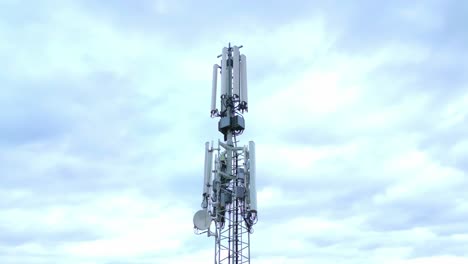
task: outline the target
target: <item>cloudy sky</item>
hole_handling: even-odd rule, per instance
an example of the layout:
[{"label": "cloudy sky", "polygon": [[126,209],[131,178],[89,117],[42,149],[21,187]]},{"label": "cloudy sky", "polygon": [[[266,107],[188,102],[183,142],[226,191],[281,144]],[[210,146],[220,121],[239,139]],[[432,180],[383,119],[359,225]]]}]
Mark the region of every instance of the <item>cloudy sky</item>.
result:
[{"label": "cloudy sky", "polygon": [[213,239],[193,234],[192,217],[201,204],[204,141],[218,139],[217,120],[209,117],[212,65],[228,42],[244,46],[243,51],[248,57],[249,94],[250,112],[245,115],[247,128],[240,140],[245,144],[250,140],[256,141],[259,221],[252,236],[252,264],[308,263],[323,264],[455,264],[468,263],[468,92],[467,3],[462,1],[195,1],[186,0],[43,1],[0,0],[0,263],[13,264],[67,263],[82,264],[210,263],[213,258]]}]

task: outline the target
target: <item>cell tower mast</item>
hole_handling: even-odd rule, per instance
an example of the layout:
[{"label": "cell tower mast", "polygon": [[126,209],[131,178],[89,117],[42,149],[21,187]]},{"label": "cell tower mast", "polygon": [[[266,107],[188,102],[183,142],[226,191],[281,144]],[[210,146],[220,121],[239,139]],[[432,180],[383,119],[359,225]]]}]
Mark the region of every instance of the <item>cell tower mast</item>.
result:
[{"label": "cell tower mast", "polygon": [[[250,263],[250,235],[253,231],[252,227],[257,222],[257,205],[255,181],[256,177],[255,154],[255,143],[250,140],[248,145],[238,146],[237,137],[245,130],[245,122],[242,114],[248,111],[246,56],[240,53],[241,46],[234,46],[230,46],[222,48],[221,63],[213,65],[213,75],[211,105],[211,117],[219,117],[218,129],[224,136],[223,142],[219,140],[216,148],[208,142],[205,143],[205,158],[202,209],[195,214],[193,219],[195,232],[199,234],[206,234],[215,238],[215,264],[229,263],[227,264]],[[216,107],[218,75],[220,71],[221,82],[220,110]]]}]

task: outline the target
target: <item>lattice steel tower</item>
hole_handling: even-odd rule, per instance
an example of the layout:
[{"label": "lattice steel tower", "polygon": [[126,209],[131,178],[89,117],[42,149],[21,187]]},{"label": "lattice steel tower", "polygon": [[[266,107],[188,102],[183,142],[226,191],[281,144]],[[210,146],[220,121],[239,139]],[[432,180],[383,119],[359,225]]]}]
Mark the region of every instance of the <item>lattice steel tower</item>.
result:
[{"label": "lattice steel tower", "polygon": [[[240,53],[239,49],[243,46],[230,46],[222,48],[221,63],[213,65],[213,75],[211,105],[211,117],[219,117],[218,130],[224,135],[224,141],[219,140],[216,148],[208,142],[205,143],[205,158],[202,209],[195,214],[193,219],[195,232],[199,234],[206,234],[215,238],[215,264],[227,263],[231,264],[250,263],[250,235],[253,231],[252,226],[257,222],[257,205],[255,181],[256,176],[255,169],[255,143],[250,140],[248,145],[238,146],[237,137],[245,130],[245,122],[242,114],[248,110],[246,56]],[[220,110],[216,107],[217,95],[218,72],[220,73],[221,81]]]}]

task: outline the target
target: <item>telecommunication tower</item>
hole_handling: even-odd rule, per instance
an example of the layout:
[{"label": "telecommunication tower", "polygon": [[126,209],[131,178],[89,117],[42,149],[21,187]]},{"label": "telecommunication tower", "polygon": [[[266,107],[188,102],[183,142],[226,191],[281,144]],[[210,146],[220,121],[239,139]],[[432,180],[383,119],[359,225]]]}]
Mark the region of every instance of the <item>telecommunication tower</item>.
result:
[{"label": "telecommunication tower", "polygon": [[[205,143],[205,155],[202,209],[195,213],[193,220],[195,232],[215,238],[215,245],[214,264],[227,263],[231,264],[250,263],[250,235],[253,231],[253,226],[257,221],[257,214],[255,148],[255,143],[250,140],[248,145],[238,146],[237,137],[245,130],[245,122],[242,114],[248,111],[247,80],[246,56],[239,51],[242,46],[234,46],[230,46],[222,48],[221,63],[213,65],[213,73],[211,107],[211,117],[219,117],[218,129],[224,136],[223,141],[219,140],[216,147],[208,142]],[[216,107],[218,76],[220,72],[221,81],[220,110]]]}]

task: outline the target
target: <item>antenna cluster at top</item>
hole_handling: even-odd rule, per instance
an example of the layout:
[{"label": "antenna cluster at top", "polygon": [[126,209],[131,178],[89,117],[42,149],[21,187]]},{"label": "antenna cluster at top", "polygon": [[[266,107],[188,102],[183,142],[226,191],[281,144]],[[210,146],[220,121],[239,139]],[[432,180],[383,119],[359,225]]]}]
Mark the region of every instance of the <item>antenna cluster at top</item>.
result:
[{"label": "antenna cluster at top", "polygon": [[[246,69],[247,62],[245,54],[240,54],[240,49],[242,46],[232,46],[229,43],[229,47],[224,47],[222,50],[222,54],[217,58],[221,57],[220,65],[216,64],[213,65],[212,95],[211,100],[211,116],[214,117],[220,116],[222,117],[227,115],[226,111],[229,107],[233,111],[237,110],[243,112],[248,110],[247,79],[247,67]],[[220,73],[221,82],[220,101],[220,109],[217,108],[217,100],[218,74]]]}]

